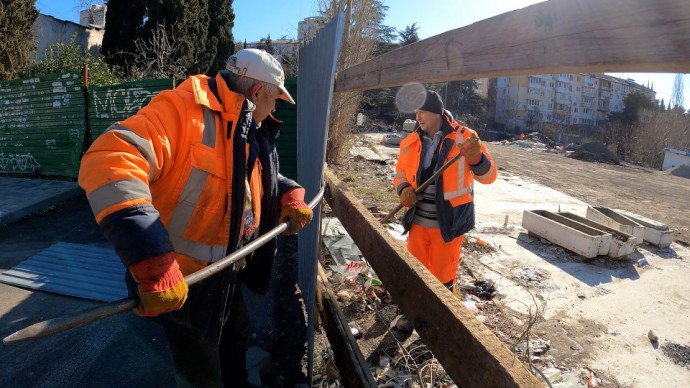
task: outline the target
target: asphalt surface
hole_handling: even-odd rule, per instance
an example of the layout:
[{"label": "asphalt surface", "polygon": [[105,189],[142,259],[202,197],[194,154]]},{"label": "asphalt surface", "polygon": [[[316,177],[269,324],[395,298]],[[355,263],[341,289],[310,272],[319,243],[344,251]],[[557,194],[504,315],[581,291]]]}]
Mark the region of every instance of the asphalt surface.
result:
[{"label": "asphalt surface", "polygon": [[[175,387],[174,372],[163,332],[154,322],[127,312],[58,334],[23,342],[0,344],[0,387]],[[83,191],[74,182],[8,177],[0,177],[0,272],[5,271],[44,249],[60,241],[64,242],[109,247],[94,220]],[[305,355],[306,330],[299,294],[295,293],[296,275],[296,238],[279,238],[280,245],[272,288],[267,296],[257,296],[246,290],[244,294],[252,319],[250,345],[260,347],[271,354],[271,372],[262,382],[271,386],[293,386],[307,382],[300,359]],[[102,303],[57,294],[20,288],[0,283],[0,337],[4,338],[18,330],[40,321],[69,315],[95,307]]]}]

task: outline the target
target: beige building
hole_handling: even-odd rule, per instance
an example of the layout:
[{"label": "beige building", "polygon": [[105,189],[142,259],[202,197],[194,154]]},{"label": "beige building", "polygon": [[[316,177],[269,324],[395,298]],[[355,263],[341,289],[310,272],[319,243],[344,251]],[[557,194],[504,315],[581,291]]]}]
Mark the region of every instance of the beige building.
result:
[{"label": "beige building", "polygon": [[497,90],[495,119],[497,123],[503,125],[506,130],[516,132],[541,131],[547,129],[555,129],[560,138],[554,140],[565,143],[579,140],[599,130],[605,123],[609,113],[622,111],[624,107],[623,101],[625,96],[634,91],[640,92],[655,100],[656,93],[651,89],[635,83],[631,80],[626,80],[602,74],[556,74],[502,77],[497,78]]},{"label": "beige building", "polygon": [[[34,31],[37,43],[37,49],[35,53],[35,59],[40,60],[45,58],[45,51],[50,46],[60,42],[69,43],[74,38],[76,44],[81,47],[89,51],[95,55],[99,54],[102,43],[105,28],[99,27],[92,23],[88,23],[91,25],[83,25],[63,20],[57,19],[51,16],[40,14],[34,26]],[[103,9],[102,16],[103,26],[105,22],[105,12]],[[86,21],[93,20],[87,18]]]}]

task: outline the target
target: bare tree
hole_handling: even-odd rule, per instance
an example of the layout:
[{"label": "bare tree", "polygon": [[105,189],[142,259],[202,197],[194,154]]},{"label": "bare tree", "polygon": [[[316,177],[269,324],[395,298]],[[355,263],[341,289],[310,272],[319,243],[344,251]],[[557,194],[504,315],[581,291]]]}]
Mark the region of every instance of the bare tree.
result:
[{"label": "bare tree", "polygon": [[684,87],[683,74],[679,73],[675,75],[671,104],[673,108],[678,107],[684,107],[684,97],[683,93]]},{"label": "bare tree", "polygon": [[140,38],[134,42],[135,51],[132,55],[133,64],[132,68],[133,76],[137,79],[164,78],[171,77],[179,79],[185,79],[185,72],[189,65],[180,59],[179,48],[175,43],[174,34],[166,32],[166,26],[163,24],[158,24],[151,37],[147,40]]},{"label": "bare tree", "polygon": [[664,112],[660,112],[655,110],[641,110],[638,125],[633,128],[634,145],[631,152],[636,160],[646,167],[660,169],[663,163],[664,153],[663,149],[667,147],[684,150],[690,150],[690,118],[679,110],[673,110]]},{"label": "bare tree", "polygon": [[638,114],[638,121],[634,124],[624,125],[617,121],[611,123],[604,134],[604,143],[612,146],[617,151],[617,155],[620,159],[647,167],[660,169],[663,163],[664,153],[664,148],[668,147],[687,151],[690,150],[690,116],[683,114],[683,110],[675,109],[667,111],[660,111],[656,109],[641,109]]},{"label": "bare tree", "polygon": [[[345,69],[369,59],[377,45],[377,39],[383,34],[390,33],[390,29],[381,24],[384,18],[387,7],[379,0],[319,0],[320,13],[328,21],[340,12],[344,12],[346,16],[345,21],[346,30],[337,65],[337,71]],[[326,158],[328,163],[337,164],[340,158],[341,149],[351,129],[356,127],[356,114],[362,99],[362,92],[346,92],[334,94],[332,101],[329,128],[329,138],[327,143]]]}]

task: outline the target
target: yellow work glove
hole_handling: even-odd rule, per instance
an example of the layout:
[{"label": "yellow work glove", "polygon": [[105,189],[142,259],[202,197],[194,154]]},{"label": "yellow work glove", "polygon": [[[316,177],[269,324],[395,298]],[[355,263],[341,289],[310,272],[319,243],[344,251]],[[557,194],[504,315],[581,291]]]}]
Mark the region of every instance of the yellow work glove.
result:
[{"label": "yellow work glove", "polygon": [[458,144],[458,148],[460,149],[460,153],[464,156],[468,164],[473,165],[478,164],[481,160],[482,155],[481,146],[481,142],[479,138],[475,132],[472,132],[469,138],[462,143]]},{"label": "yellow work glove", "polygon": [[409,186],[405,188],[402,191],[399,196],[400,202],[400,204],[407,208],[411,207],[416,203],[418,199],[416,194],[414,190],[411,186]]},{"label": "yellow work glove", "polygon": [[295,234],[299,230],[308,224],[313,219],[313,212],[304,201],[305,189],[303,188],[295,188],[282,195],[281,199],[281,204],[282,210],[279,218],[279,222],[282,223],[287,220],[291,221],[289,227],[281,234],[286,235]]},{"label": "yellow work glove", "polygon": [[154,316],[179,309],[186,302],[188,291],[188,286],[172,253],[168,252],[162,255],[151,257],[128,267],[138,286],[139,304],[134,313],[143,316]]}]

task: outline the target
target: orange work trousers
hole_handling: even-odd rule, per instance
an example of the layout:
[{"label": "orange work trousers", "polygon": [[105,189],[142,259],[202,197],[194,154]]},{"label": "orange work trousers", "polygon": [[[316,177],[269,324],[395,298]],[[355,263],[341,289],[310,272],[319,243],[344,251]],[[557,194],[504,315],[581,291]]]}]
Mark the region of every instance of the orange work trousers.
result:
[{"label": "orange work trousers", "polygon": [[407,245],[408,251],[420,261],[436,278],[453,292],[457,274],[457,268],[461,254],[462,244],[464,239],[464,235],[459,236],[447,243],[444,241],[438,228],[427,228],[413,223],[409,232]]}]

